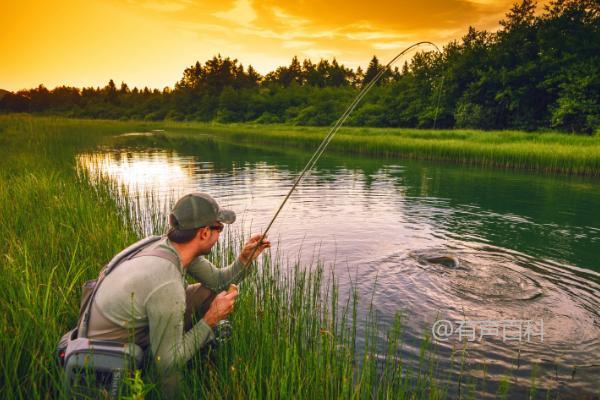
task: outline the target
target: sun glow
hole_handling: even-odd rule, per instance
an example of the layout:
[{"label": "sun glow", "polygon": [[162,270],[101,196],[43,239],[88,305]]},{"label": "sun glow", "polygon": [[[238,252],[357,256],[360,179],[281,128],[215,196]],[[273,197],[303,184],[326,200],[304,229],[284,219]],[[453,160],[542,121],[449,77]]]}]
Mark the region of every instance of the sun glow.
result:
[{"label": "sun glow", "polygon": [[0,89],[15,90],[34,87],[41,84],[51,88],[60,85],[83,86],[103,86],[112,78],[118,83],[125,81],[130,86],[160,88],[174,85],[186,67],[198,61],[202,62],[219,53],[240,60],[245,66],[252,65],[261,73],[269,72],[281,65],[287,65],[294,55],[303,58],[335,57],[351,66],[366,65],[374,54],[385,60],[402,50],[405,44],[426,40],[441,45],[464,35],[470,25],[483,29],[496,29],[499,21],[511,6],[513,0],[431,0],[423,2],[379,1],[366,5],[362,2],[333,0],[326,2],[314,0],[298,0],[286,2],[242,0],[209,1],[185,0],[91,0],[83,2],[75,0],[62,0],[55,2],[33,0],[24,2],[5,2],[0,13],[0,24],[3,28],[0,49],[4,61],[0,65]]}]

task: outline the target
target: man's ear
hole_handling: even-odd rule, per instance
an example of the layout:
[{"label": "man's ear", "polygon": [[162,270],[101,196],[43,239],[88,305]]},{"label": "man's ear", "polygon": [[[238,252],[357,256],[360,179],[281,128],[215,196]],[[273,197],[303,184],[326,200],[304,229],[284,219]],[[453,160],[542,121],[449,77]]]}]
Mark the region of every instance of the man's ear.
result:
[{"label": "man's ear", "polygon": [[207,239],[210,234],[210,232],[208,229],[204,228],[199,228],[196,233],[196,234],[195,238],[199,240],[203,240]]}]

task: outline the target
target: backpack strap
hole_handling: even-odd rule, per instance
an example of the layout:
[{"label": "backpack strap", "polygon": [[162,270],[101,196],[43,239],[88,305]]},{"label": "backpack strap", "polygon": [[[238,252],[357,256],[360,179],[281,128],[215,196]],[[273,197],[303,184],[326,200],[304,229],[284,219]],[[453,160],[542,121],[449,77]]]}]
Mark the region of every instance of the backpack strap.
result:
[{"label": "backpack strap", "polygon": [[180,261],[178,256],[173,252],[163,248],[153,248],[151,249],[145,249],[135,254],[127,259],[132,259],[145,256],[152,256],[162,258],[169,261],[174,264],[178,265]]},{"label": "backpack strap", "polygon": [[143,256],[156,256],[167,260],[176,265],[180,262],[177,255],[166,249],[155,248],[149,249],[148,247],[163,237],[154,235],[141,240],[131,245],[116,255],[100,272],[94,288],[88,299],[83,312],[80,316],[77,327],[80,327],[78,337],[87,337],[90,317],[91,306],[99,287],[107,275],[123,262],[135,258]]}]

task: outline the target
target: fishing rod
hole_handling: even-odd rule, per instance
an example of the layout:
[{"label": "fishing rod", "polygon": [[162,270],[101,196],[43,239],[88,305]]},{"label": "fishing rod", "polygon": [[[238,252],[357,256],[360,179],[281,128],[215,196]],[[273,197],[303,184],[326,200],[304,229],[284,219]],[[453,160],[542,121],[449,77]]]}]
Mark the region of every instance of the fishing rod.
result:
[{"label": "fishing rod", "polygon": [[[439,48],[434,43],[427,41],[421,41],[408,47],[391,59],[377,74],[359,93],[332,127],[328,133],[315,151],[295,181],[273,216],[266,228],[262,234],[262,238],[258,241],[245,266],[246,267],[251,263],[254,255],[269,231],[293,192],[305,176],[306,174],[310,172],[324,152],[330,142],[341,127],[358,104],[369,91],[398,59],[411,50],[422,45],[430,45],[434,47],[437,52],[440,52]],[[441,93],[438,98],[434,119],[434,126],[437,119],[437,115]],[[443,84],[443,76],[439,89],[440,91]]]}]

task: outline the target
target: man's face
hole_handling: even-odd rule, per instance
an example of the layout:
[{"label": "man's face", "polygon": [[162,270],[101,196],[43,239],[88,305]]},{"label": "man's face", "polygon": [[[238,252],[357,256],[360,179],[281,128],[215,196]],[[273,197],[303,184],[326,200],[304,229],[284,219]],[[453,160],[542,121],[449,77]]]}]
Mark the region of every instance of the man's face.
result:
[{"label": "man's face", "polygon": [[221,222],[216,222],[202,229],[200,233],[201,241],[201,245],[202,249],[201,254],[205,255],[209,254],[212,248],[217,242],[222,231],[224,226]]}]

